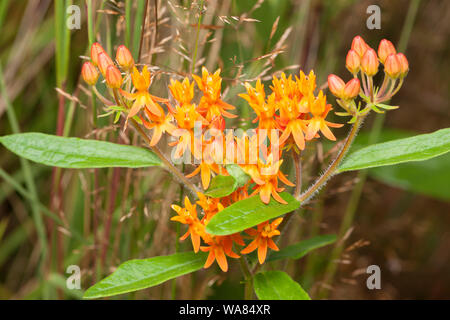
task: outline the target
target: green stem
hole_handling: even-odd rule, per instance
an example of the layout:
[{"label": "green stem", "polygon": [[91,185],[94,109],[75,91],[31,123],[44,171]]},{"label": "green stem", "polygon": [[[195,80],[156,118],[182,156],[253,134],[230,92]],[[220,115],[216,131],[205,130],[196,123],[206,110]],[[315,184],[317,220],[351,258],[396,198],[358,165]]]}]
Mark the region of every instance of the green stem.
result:
[{"label": "green stem", "polygon": [[250,270],[247,262],[244,256],[241,256],[239,259],[242,272],[244,276],[245,287],[244,290],[244,296],[245,300],[252,300],[253,298],[253,289],[252,274]]},{"label": "green stem", "polygon": [[357,135],[359,129],[366,116],[358,116],[350,131],[344,143],[337,156],[323,174],[303,193],[295,198],[303,204],[308,202],[321,187],[335,174],[338,167],[340,163],[344,158],[354,140]]},{"label": "green stem", "polygon": [[191,72],[194,73],[195,71],[195,67],[197,54],[198,48],[199,36],[201,24],[203,16],[203,12],[204,0],[201,0],[200,5],[200,13],[198,21],[196,33],[196,37],[192,62]]}]

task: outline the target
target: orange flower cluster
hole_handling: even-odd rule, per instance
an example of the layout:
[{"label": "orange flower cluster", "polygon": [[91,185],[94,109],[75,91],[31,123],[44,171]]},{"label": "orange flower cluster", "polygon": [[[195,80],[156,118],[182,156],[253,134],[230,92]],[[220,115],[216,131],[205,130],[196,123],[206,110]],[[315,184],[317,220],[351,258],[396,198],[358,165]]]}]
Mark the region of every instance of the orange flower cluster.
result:
[{"label": "orange flower cluster", "polygon": [[[328,86],[330,90],[338,99],[337,103],[347,111],[338,115],[365,115],[371,110],[380,113],[384,112],[379,108],[388,110],[397,108],[397,107],[381,104],[391,99],[400,89],[409,70],[409,64],[406,56],[402,53],[397,53],[394,45],[388,40],[384,39],[380,41],[377,51],[370,47],[360,36],[356,36],[352,42],[351,48],[348,52],[346,59],[346,67],[353,76],[353,79],[346,83],[338,76],[331,74],[328,78]],[[384,65],[384,79],[381,85],[378,87],[374,85],[374,76],[378,73],[380,64]],[[369,105],[362,110],[356,106],[354,99],[359,96]],[[361,78],[362,86],[360,84],[358,76]]]},{"label": "orange flower cluster", "polygon": [[[301,70],[298,76],[286,76],[283,72],[280,77],[274,77],[267,93],[260,79],[254,87],[245,82],[246,93],[240,95],[256,113],[254,134],[245,133],[240,136],[226,134],[225,139],[215,139],[226,131],[226,118],[235,118],[235,107],[225,102],[222,97],[222,80],[219,69],[212,74],[203,66],[201,76],[193,75],[193,81],[186,77],[182,80],[171,79],[168,88],[173,100],[158,97],[148,93],[153,78],[147,65],[139,71],[129,50],[124,46],[119,46],[114,62],[99,43],[95,43],[91,50],[91,61],[83,64],[82,76],[102,101],[109,102],[96,89],[96,84],[101,73],[116,104],[108,107],[117,112],[126,114],[125,126],[128,121],[141,124],[151,131],[150,145],[155,146],[166,132],[172,137],[173,154],[177,160],[188,154],[198,160],[196,168],[185,177],[190,178],[199,175],[203,189],[208,189],[212,178],[217,175],[229,175],[227,164],[236,162],[249,177],[248,182],[225,197],[212,198],[198,192],[199,200],[193,204],[186,196],[183,207],[173,204],[172,208],[178,214],[170,220],[186,225],[188,229],[181,239],[190,237],[195,252],[201,251],[210,252],[204,268],[209,267],[215,260],[224,272],[228,269],[227,257],[240,258],[236,247],[241,246],[240,254],[248,254],[256,250],[260,264],[265,261],[268,249],[279,250],[272,238],[280,234],[278,228],[283,218],[263,222],[254,228],[246,229],[244,234],[234,234],[226,236],[215,236],[206,232],[206,226],[213,216],[235,202],[257,195],[265,205],[272,201],[287,203],[280,194],[284,189],[279,182],[289,186],[294,186],[280,170],[283,160],[283,153],[290,150],[298,153],[305,149],[308,142],[322,135],[333,141],[337,140],[330,129],[343,126],[326,120],[332,108],[322,91],[316,92],[316,76],[312,70],[307,76]],[[375,68],[372,55],[362,51],[369,51],[360,42],[356,42],[347,62],[349,69],[356,73],[360,71],[373,75]],[[360,90],[358,78],[346,84],[340,79],[329,78],[330,90],[344,101],[348,101],[357,96]],[[389,74],[395,74],[395,63],[388,54],[384,63],[390,65]],[[196,85],[201,93],[199,99],[194,102]],[[236,150],[231,155],[223,150]],[[362,66],[356,66],[359,58]],[[251,150],[256,145],[256,153]],[[248,239],[247,246],[243,239]]]}]

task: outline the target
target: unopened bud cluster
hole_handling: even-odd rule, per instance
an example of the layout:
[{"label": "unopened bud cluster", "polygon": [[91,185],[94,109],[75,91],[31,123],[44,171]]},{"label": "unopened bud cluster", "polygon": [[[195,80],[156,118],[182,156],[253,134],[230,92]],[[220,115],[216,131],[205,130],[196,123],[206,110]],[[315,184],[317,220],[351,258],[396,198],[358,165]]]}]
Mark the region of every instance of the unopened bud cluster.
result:
[{"label": "unopened bud cluster", "polygon": [[[111,58],[99,43],[94,43],[91,47],[91,61],[83,63],[82,72],[82,76],[84,80],[88,85],[93,86],[97,83],[99,76],[99,71],[103,76],[108,86],[113,89],[119,89],[123,82],[121,71],[119,69]],[[117,65],[123,70],[127,72],[131,71],[134,66],[134,60],[129,50],[124,46],[119,46],[117,50],[116,59]]]},{"label": "unopened bud cluster", "polygon": [[[389,40],[383,39],[379,44],[377,51],[370,47],[360,36],[356,36],[352,42],[351,48],[348,52],[346,58],[346,68],[353,75],[353,79],[345,83],[339,76],[331,74],[328,78],[328,86],[332,94],[338,98],[338,103],[348,112],[343,115],[353,115],[366,113],[372,109],[378,112],[383,112],[376,108],[377,104],[387,101],[395,95],[403,84],[403,80],[409,70],[409,64],[406,56],[402,53],[398,53],[393,44]],[[375,86],[374,81],[374,76],[378,74],[380,68],[380,64],[384,66],[384,79],[382,83],[379,87]],[[359,96],[371,106],[360,111],[354,100]]]}]

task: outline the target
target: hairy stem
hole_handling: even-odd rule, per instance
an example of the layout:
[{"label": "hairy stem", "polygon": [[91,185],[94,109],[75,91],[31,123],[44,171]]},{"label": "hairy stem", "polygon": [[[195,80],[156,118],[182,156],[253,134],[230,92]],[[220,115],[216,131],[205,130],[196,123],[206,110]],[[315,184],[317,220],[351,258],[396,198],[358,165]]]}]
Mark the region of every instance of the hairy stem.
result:
[{"label": "hairy stem", "polygon": [[302,203],[302,205],[308,202],[317,191],[336,173],[336,170],[341,162],[344,158],[354,140],[357,135],[359,128],[366,116],[358,116],[349,133],[346,139],[344,144],[340,150],[337,156],[323,174],[303,193],[295,198]]}]

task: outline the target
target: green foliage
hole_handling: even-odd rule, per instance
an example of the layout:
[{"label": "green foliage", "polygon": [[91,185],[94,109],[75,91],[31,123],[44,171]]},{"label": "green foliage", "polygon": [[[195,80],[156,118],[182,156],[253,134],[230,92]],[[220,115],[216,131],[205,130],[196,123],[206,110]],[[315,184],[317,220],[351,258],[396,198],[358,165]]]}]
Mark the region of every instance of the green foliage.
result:
[{"label": "green foliage", "polygon": [[361,149],[349,155],[338,168],[338,172],[350,171],[383,166],[392,165],[405,162],[426,160],[446,153],[450,151],[450,128],[445,128],[429,134],[424,134],[411,137],[372,145]]},{"label": "green foliage", "polygon": [[238,187],[242,187],[249,181],[250,177],[250,176],[245,173],[238,164],[229,164],[227,165],[226,166],[227,172],[237,181],[237,185]]},{"label": "green foliage", "polygon": [[69,138],[39,133],[25,133],[21,134],[16,134],[0,137],[0,141],[7,149],[24,158],[40,163],[51,166],[66,168],[94,168],[117,167],[124,167],[135,168],[161,165],[159,158],[149,150],[132,146],[124,145],[101,141],[75,138]]},{"label": "green foliage", "polygon": [[261,201],[259,196],[254,196],[234,203],[217,214],[211,219],[206,228],[206,232],[216,235],[227,235],[239,232],[276,217],[295,210],[300,207],[300,202],[288,193],[284,192],[279,195],[288,203],[286,204],[282,204],[272,199],[270,201],[267,205]]},{"label": "green foliage", "polygon": [[237,185],[237,182],[232,176],[228,176],[218,175],[213,178],[209,187],[205,194],[206,195],[213,198],[219,198],[224,197],[229,195],[236,189]]},{"label": "green foliage", "polygon": [[260,300],[311,300],[309,296],[298,283],[293,280],[289,275],[281,271],[267,271],[256,274],[253,278],[254,289],[256,294]]},{"label": "green foliage", "polygon": [[[392,186],[406,190],[431,196],[444,200],[450,200],[450,189],[447,187],[450,180],[450,154],[447,154],[424,161],[409,162],[391,166],[386,166],[368,169],[368,172],[370,176],[382,182]],[[382,142],[414,136],[414,133],[406,131],[394,129],[386,129],[382,131],[378,140]],[[368,139],[369,135],[366,133],[361,133],[357,138],[351,150],[355,151],[369,145]]]},{"label": "green foliage", "polygon": [[192,252],[176,253],[169,256],[160,256],[147,259],[135,260],[128,261],[120,265],[115,272],[88,289],[84,294],[83,298],[89,299],[112,296],[135,291],[151,287],[162,283],[166,281],[198,270],[202,268],[206,260],[206,253],[201,252],[197,253]]},{"label": "green foliage", "polygon": [[266,261],[273,261],[286,258],[299,259],[303,257],[313,250],[326,246],[335,242],[337,238],[333,233],[328,235],[322,235],[298,242],[298,243],[290,245],[284,248],[277,252],[276,251],[271,253]]}]

